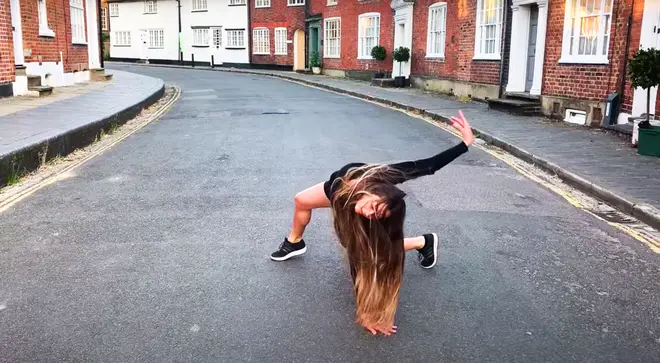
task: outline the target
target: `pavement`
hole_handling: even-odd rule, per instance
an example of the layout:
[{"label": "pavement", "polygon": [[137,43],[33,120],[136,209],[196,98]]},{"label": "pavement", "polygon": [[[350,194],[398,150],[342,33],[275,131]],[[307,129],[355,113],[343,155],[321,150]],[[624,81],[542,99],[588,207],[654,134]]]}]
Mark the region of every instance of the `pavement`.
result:
[{"label": "pavement", "polygon": [[407,256],[395,337],[371,337],[354,323],[354,304],[349,275],[326,210],[316,212],[306,234],[308,254],[280,264],[267,258],[288,232],[295,193],[328,177],[332,171],[351,161],[384,162],[427,157],[456,144],[459,139],[439,128],[396,111],[351,98],[276,79],[254,75],[129,66],[112,67],[159,78],[182,89],[182,97],[167,114],[58,181],[39,190],[0,215],[0,362],[88,361],[99,362],[571,362],[657,362],[660,341],[660,288],[657,283],[660,256],[624,233],[567,203],[562,197],[518,174],[505,163],[476,148],[434,175],[402,184],[408,195],[407,236],[437,231],[441,239],[439,264],[432,270],[421,269],[414,253]]},{"label": "pavement", "polygon": [[[453,98],[421,91],[417,89],[393,89],[373,87],[367,82],[282,71],[215,68],[214,70],[268,75],[298,81],[358,97],[381,102],[400,108],[418,111],[431,117],[445,121],[459,110],[463,110],[475,130],[486,141],[503,148],[518,157],[555,174],[571,185],[606,202],[660,230],[660,188],[654,187],[660,184],[660,158],[639,155],[631,145],[629,138],[624,140],[614,132],[598,129],[574,126],[566,123],[550,122],[544,117],[515,116],[489,109],[486,104],[478,102],[461,102]],[[198,70],[211,70],[207,67],[197,67]]]},{"label": "pavement", "polygon": [[[82,93],[56,91],[55,99],[33,99],[32,107],[28,107],[29,101],[25,99],[5,101],[4,106],[21,108],[0,117],[0,186],[4,185],[8,173],[13,169],[12,162],[25,171],[32,171],[38,166],[45,149],[48,158],[69,153],[77,147],[85,146],[94,140],[99,130],[111,122],[122,124],[136,115],[140,110],[156,101],[164,91],[163,80],[138,74],[116,71],[111,82],[104,87],[91,86],[94,90]],[[58,96],[58,92],[64,95]]]}]

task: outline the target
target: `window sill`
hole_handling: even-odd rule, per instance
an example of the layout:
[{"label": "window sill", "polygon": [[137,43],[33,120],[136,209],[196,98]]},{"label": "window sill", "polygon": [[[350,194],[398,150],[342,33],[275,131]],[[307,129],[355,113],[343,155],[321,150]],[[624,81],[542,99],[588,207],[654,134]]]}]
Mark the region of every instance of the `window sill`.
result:
[{"label": "window sill", "polygon": [[113,47],[126,48],[131,47],[131,45],[113,45]]},{"label": "window sill", "polygon": [[157,50],[161,50],[165,48],[163,47],[148,47],[148,49]]},{"label": "window sill", "polygon": [[286,56],[289,54],[285,53],[276,53],[273,55],[278,56]]},{"label": "window sill", "polygon": [[246,6],[246,4],[230,4],[227,6],[232,7]]},{"label": "window sill", "polygon": [[474,61],[500,61],[501,59],[502,58],[498,55],[476,55],[471,59]]},{"label": "window sill", "polygon": [[197,13],[208,12],[208,9],[200,9],[196,10],[191,10],[192,13]]},{"label": "window sill", "polygon": [[305,4],[287,4],[288,7],[300,7],[305,6]]},{"label": "window sill", "polygon": [[445,56],[443,55],[426,55],[425,59],[428,61],[433,61],[444,62],[445,60]]},{"label": "window sill", "polygon": [[339,59],[342,57],[339,55],[335,56],[325,56],[322,58],[327,59]]},{"label": "window sill", "polygon": [[605,57],[588,57],[584,58],[578,57],[568,57],[562,56],[557,63],[567,65],[573,64],[590,65],[609,65],[609,60]]},{"label": "window sill", "polygon": [[42,37],[47,37],[54,38],[55,36],[55,32],[52,30],[48,28],[40,28],[39,31],[39,36]]},{"label": "window sill", "polygon": [[229,47],[225,47],[224,49],[231,50],[243,50],[247,48],[245,47],[235,47],[227,46]]},{"label": "window sill", "polygon": [[193,48],[208,48],[211,46],[207,45],[192,45]]},{"label": "window sill", "polygon": [[257,52],[253,53],[253,55],[264,56],[269,56],[272,54],[268,53],[255,53]]},{"label": "window sill", "polygon": [[81,41],[72,41],[72,45],[83,46],[87,46],[88,44],[87,42]]},{"label": "window sill", "polygon": [[270,8],[270,6],[255,6],[255,9],[266,9]]},{"label": "window sill", "polygon": [[155,15],[158,13],[156,12],[144,12],[143,15]]},{"label": "window sill", "polygon": [[360,60],[369,61],[374,60],[373,57],[362,56],[358,56],[358,58],[356,59]]}]

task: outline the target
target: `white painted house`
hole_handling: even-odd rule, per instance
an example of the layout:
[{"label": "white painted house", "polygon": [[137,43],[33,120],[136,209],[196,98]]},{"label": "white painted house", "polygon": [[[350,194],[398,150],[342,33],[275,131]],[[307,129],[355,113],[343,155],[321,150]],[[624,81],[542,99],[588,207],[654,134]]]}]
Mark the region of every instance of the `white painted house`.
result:
[{"label": "white painted house", "polygon": [[[175,63],[179,61],[181,52],[186,63],[191,62],[194,54],[195,62],[208,65],[213,57],[214,65],[236,65],[249,63],[248,46],[248,9],[246,0],[180,0],[180,19],[177,0],[109,0],[109,6],[111,59],[122,60],[140,60],[155,63]],[[179,36],[179,22],[181,26],[181,33]]]}]

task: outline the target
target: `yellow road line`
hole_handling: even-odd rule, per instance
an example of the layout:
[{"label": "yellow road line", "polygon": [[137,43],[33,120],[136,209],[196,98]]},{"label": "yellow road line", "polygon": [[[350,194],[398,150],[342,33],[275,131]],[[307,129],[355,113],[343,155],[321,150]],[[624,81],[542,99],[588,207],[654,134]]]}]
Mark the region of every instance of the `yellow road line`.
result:
[{"label": "yellow road line", "polygon": [[67,173],[75,169],[114,146],[160,117],[171,108],[172,105],[179,99],[181,92],[179,87],[173,86],[174,92],[172,98],[155,113],[148,118],[147,121],[108,144],[98,149],[93,151],[87,156],[81,160],[75,162],[70,165],[26,189],[0,202],[0,213],[4,212],[17,203],[32,194],[38,190],[59,180]]}]

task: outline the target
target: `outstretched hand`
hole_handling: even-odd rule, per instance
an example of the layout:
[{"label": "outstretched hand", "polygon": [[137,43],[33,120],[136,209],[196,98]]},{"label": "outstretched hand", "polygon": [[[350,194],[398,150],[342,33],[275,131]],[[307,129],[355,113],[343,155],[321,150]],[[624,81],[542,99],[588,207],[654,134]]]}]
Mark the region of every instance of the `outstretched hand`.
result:
[{"label": "outstretched hand", "polygon": [[381,333],[387,336],[391,336],[391,335],[396,333],[397,329],[397,326],[391,325],[393,326],[388,325],[384,326],[375,326],[363,325],[364,329],[371,333],[372,335],[376,335],[379,333]]},{"label": "outstretched hand", "polygon": [[469,147],[474,141],[474,137],[472,129],[465,117],[462,111],[459,110],[459,117],[450,116],[450,119],[452,123],[452,126],[460,132],[464,143]]}]

